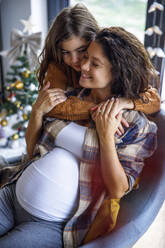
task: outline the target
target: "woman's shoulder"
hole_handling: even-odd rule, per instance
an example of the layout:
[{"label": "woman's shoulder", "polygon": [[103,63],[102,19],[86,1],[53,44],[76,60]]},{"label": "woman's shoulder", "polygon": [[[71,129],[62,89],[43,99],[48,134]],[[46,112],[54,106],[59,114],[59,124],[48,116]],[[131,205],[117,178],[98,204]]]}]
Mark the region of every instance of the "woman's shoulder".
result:
[{"label": "woman's shoulder", "polygon": [[129,126],[133,127],[133,126],[140,132],[142,131],[148,133],[156,133],[157,131],[157,125],[153,122],[148,119],[144,113],[139,111],[133,110],[126,110],[123,112],[123,116],[129,124]]}]

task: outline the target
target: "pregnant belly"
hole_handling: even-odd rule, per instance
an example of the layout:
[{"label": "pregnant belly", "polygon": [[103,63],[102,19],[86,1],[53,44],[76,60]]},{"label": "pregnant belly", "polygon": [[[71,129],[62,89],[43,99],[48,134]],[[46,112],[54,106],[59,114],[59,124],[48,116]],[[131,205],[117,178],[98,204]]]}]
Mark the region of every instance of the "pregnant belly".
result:
[{"label": "pregnant belly", "polygon": [[63,149],[59,148],[54,148],[51,152],[39,160],[33,163],[26,169],[18,180],[16,186],[16,192],[17,198],[19,202],[27,211],[36,216],[44,219],[51,220],[61,220],[69,218],[72,214],[76,206],[76,202],[78,194],[78,185],[79,169],[79,165],[78,161],[73,154]]}]

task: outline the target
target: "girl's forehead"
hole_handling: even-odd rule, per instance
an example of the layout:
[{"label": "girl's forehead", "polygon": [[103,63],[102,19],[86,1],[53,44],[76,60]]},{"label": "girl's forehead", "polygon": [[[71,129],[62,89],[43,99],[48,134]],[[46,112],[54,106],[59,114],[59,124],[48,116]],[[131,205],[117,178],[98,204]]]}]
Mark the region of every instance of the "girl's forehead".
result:
[{"label": "girl's forehead", "polygon": [[90,43],[87,40],[78,36],[72,35],[71,37],[61,42],[61,49],[63,49],[69,51],[76,50],[82,47],[82,46],[86,46]]}]

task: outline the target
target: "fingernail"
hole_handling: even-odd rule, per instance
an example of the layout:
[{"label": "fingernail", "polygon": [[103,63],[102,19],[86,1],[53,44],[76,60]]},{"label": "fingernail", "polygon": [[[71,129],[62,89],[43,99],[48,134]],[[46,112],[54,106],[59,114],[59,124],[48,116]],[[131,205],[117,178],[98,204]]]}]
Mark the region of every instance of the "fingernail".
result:
[{"label": "fingernail", "polygon": [[112,96],[111,101],[114,101],[114,97],[113,98]]},{"label": "fingernail", "polygon": [[97,109],[98,107],[99,106],[95,106],[90,109],[92,111]]}]

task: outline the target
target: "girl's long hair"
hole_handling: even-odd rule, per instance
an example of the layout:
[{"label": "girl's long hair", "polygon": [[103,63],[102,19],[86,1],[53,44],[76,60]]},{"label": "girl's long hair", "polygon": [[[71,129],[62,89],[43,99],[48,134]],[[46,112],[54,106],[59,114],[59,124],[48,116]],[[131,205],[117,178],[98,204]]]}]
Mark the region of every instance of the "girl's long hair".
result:
[{"label": "girl's long hair", "polygon": [[72,35],[74,35],[78,37],[83,38],[90,43],[95,37],[95,36],[99,29],[98,25],[95,19],[85,6],[81,4],[77,4],[73,7],[68,7],[63,9],[58,15],[53,22],[50,28],[46,38],[44,47],[40,55],[39,59],[40,67],[39,65],[38,75],[38,79],[41,87],[43,86],[43,82],[49,63],[53,61],[58,64],[62,63],[62,57],[60,47],[60,43],[65,40],[69,39]]}]

